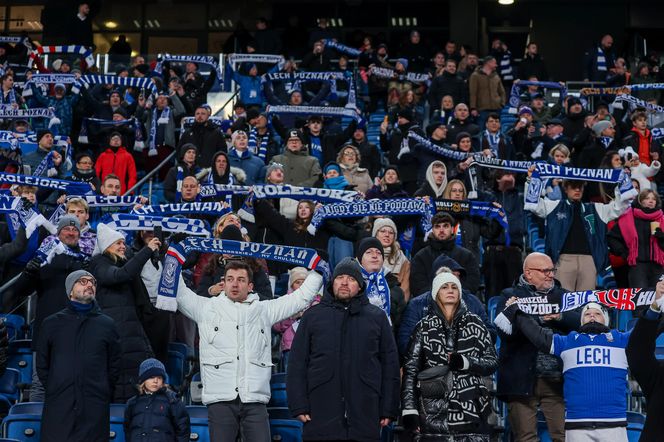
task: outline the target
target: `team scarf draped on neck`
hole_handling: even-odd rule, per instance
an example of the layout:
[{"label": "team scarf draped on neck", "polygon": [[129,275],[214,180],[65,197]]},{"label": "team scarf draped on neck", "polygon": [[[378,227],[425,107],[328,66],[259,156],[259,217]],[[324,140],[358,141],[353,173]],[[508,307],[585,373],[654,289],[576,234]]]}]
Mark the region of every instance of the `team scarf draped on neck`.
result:
[{"label": "team scarf draped on neck", "polygon": [[485,132],[485,138],[487,141],[490,149],[496,158],[499,156],[499,145],[501,136],[500,132],[493,134],[487,129]]},{"label": "team scarf draped on neck", "polygon": [[374,200],[327,204],[316,209],[307,230],[311,235],[315,235],[316,231],[325,220],[329,218],[355,218],[367,216],[382,215],[400,216],[401,215],[417,215],[421,216],[420,225],[424,232],[429,232],[431,228],[432,211],[429,205],[423,199],[415,198],[394,198],[396,199]]},{"label": "team scarf draped on neck", "polygon": [[248,141],[248,148],[254,155],[258,157],[264,162],[266,161],[267,153],[267,149],[269,134],[267,133],[261,137],[260,146],[257,141],[258,133],[256,128],[253,126],[249,132]]},{"label": "team scarf draped on neck", "polygon": [[90,184],[85,182],[79,182],[55,179],[53,178],[30,176],[0,172],[0,183],[5,184],[9,184],[28,185],[62,191],[69,195],[84,195],[92,192],[92,188]]},{"label": "team scarf draped on neck", "polygon": [[16,97],[16,93],[13,87],[7,91],[6,98],[5,97],[5,93],[3,89],[2,93],[3,91],[2,101],[3,105],[12,107],[17,104]]},{"label": "team scarf draped on neck", "polygon": [[88,255],[80,251],[75,251],[63,243],[57,238],[53,238],[48,243],[44,244],[36,251],[35,256],[41,263],[41,267],[51,263],[52,259],[56,256],[62,254],[70,256],[79,261],[85,261],[89,259]]},{"label": "team scarf draped on neck", "polygon": [[454,216],[466,216],[492,219],[499,223],[504,230],[505,236],[505,242],[508,247],[510,245],[509,226],[507,216],[504,210],[500,207],[496,207],[493,203],[473,200],[464,201],[448,200],[434,200],[436,212],[446,212]]},{"label": "team scarf draped on neck", "polygon": [[396,80],[403,81],[407,81],[418,84],[425,84],[429,82],[430,78],[429,74],[423,73],[408,72],[403,74],[398,74],[395,69],[374,66],[370,70],[371,75],[379,78]]},{"label": "team scarf draped on neck", "polygon": [[603,146],[608,149],[609,145],[613,142],[614,139],[612,137],[604,136],[600,136],[598,139]]},{"label": "team scarf draped on neck", "polygon": [[500,77],[504,81],[510,81],[514,80],[514,75],[511,63],[512,55],[509,50],[504,52],[499,61],[499,69],[498,67]]},{"label": "team scarf draped on neck", "polygon": [[[167,105],[160,113],[155,105],[152,109],[152,118],[150,127],[149,142],[149,147],[148,156],[154,156],[158,155],[157,146],[158,125],[168,125],[170,118],[170,107]],[[135,150],[141,150],[139,146],[135,146]]]},{"label": "team scarf draped on neck", "polygon": [[155,65],[154,72],[161,76],[163,69],[162,67],[164,62],[170,62],[187,63],[191,62],[197,64],[204,64],[210,66],[216,73],[218,82],[222,82],[222,73],[219,64],[215,58],[211,56],[195,55],[182,55],[160,54],[157,59],[157,64]]},{"label": "team scarf draped on neck", "polygon": [[130,213],[142,215],[155,215],[178,214],[186,214],[190,215],[199,214],[213,215],[219,217],[224,215],[232,211],[225,203],[219,202],[190,202],[186,203],[164,204],[159,205],[143,206],[135,209]]},{"label": "team scarf draped on neck", "polygon": [[89,68],[95,66],[95,60],[91,49],[82,45],[50,45],[46,46],[37,46],[30,54],[30,60],[32,64],[40,55],[47,54],[63,53],[64,54],[78,54],[84,59],[88,67]]},{"label": "team scarf draped on neck", "polygon": [[160,227],[164,232],[179,233],[184,233],[190,235],[198,235],[207,237],[211,236],[209,224],[205,220],[189,218],[171,217],[141,215],[133,213],[115,213],[111,214],[106,214],[102,219],[102,223],[116,230],[125,231],[152,231],[156,227]]},{"label": "team scarf draped on neck", "polygon": [[315,250],[307,248],[229,240],[213,239],[188,238],[181,242],[170,246],[164,261],[164,266],[159,285],[156,307],[163,310],[176,311],[177,307],[176,297],[180,278],[181,266],[184,262],[187,254],[192,251],[258,258],[301,266],[311,269],[317,268],[321,260]]},{"label": "team scarf draped on neck", "polygon": [[249,195],[246,199],[242,207],[238,212],[239,216],[248,221],[255,222],[254,209],[254,199],[271,199],[288,198],[296,200],[311,200],[324,203],[341,202],[351,202],[361,200],[362,196],[358,192],[325,188],[311,188],[288,185],[258,185],[254,186],[233,186],[236,187],[244,187],[249,190]]},{"label": "team scarf draped on neck", "polygon": [[597,71],[603,72],[607,72],[607,64],[605,55],[600,45],[597,48],[596,64],[597,66]]},{"label": "team scarf draped on neck", "polygon": [[352,118],[358,121],[361,121],[361,117],[355,108],[343,107],[317,106],[304,106],[282,105],[276,106],[268,106],[266,110],[268,114],[290,114],[306,116],[307,117],[313,115],[336,117],[347,117]]},{"label": "team scarf draped on neck", "polygon": [[354,58],[358,58],[362,54],[361,50],[351,47],[330,39],[323,39],[324,47],[328,47],[334,49],[338,52],[348,55]]},{"label": "team scarf draped on neck", "polygon": [[134,149],[141,150],[144,148],[144,144],[142,126],[135,117],[128,119],[115,121],[89,117],[83,119],[78,139],[78,143],[89,144],[89,139],[88,134],[90,131],[90,125],[96,125],[105,128],[118,128],[125,127],[133,130],[135,136]]},{"label": "team scarf draped on neck", "polygon": [[365,293],[370,303],[382,309],[390,320],[391,301],[389,286],[385,277],[384,269],[379,269],[381,271],[369,273],[360,265],[361,271],[366,283]]},{"label": "team scarf draped on neck", "polygon": [[639,288],[622,288],[620,289],[592,290],[563,293],[561,303],[552,302],[547,294],[536,295],[531,297],[519,298],[517,302],[508,307],[495,318],[494,323],[504,332],[511,335],[513,331],[513,323],[515,314],[519,310],[527,314],[540,316],[550,314],[556,314],[574,310],[591,302],[599,303],[607,307],[619,310],[628,310],[632,311],[639,307],[650,306],[655,299],[656,291]]},{"label": "team scarf draped on neck", "polygon": [[555,89],[560,91],[559,102],[563,101],[567,95],[567,90],[566,86],[556,82],[538,81],[530,81],[520,80],[512,86],[510,93],[509,104],[512,109],[518,109],[521,103],[521,97],[522,89],[531,86],[535,86],[546,89]]}]

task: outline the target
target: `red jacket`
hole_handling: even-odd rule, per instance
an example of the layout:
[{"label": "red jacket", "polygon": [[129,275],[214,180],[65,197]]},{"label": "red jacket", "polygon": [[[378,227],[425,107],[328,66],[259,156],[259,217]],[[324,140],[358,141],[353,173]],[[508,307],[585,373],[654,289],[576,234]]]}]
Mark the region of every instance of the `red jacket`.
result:
[{"label": "red jacket", "polygon": [[116,153],[108,147],[96,160],[95,169],[97,174],[102,183],[107,174],[114,174],[119,177],[121,185],[121,193],[123,194],[137,182],[137,173],[134,159],[132,155],[127,151],[125,147],[119,147]]}]

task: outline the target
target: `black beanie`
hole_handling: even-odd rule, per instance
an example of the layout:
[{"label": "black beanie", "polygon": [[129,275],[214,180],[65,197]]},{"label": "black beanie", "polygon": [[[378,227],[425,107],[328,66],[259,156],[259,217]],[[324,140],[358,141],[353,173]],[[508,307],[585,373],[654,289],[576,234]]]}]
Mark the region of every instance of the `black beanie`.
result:
[{"label": "black beanie", "polygon": [[371,248],[375,248],[380,251],[384,259],[384,252],[383,247],[381,243],[377,238],[373,237],[367,237],[362,239],[357,243],[356,252],[356,258],[360,263],[363,256],[366,251]]},{"label": "black beanie", "polygon": [[47,134],[49,134],[53,135],[53,133],[49,130],[39,130],[36,135],[38,145],[41,139],[41,138]]},{"label": "black beanie", "polygon": [[346,275],[350,276],[355,279],[358,283],[360,287],[360,294],[365,290],[366,286],[359,263],[354,259],[350,257],[346,257],[339,262],[334,269],[333,276],[329,287],[331,288],[333,282],[336,277],[342,275]]}]

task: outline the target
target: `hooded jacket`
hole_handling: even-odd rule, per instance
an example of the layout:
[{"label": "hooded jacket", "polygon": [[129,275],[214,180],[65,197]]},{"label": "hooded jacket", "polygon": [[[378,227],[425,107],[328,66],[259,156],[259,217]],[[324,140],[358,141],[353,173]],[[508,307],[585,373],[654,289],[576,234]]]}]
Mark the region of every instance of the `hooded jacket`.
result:
[{"label": "hooded jacket", "polygon": [[[448,184],[447,173],[447,168],[444,162],[439,160],[435,160],[428,165],[425,175],[425,180],[418,190],[413,195],[417,197],[428,196],[432,199],[438,199],[442,198],[443,193]],[[440,186],[436,186],[433,175],[433,168],[434,166],[443,168],[445,173],[444,179]]]},{"label": "hooded jacket", "polygon": [[305,145],[300,151],[294,152],[287,148],[285,149],[283,154],[274,156],[272,161],[284,165],[284,183],[304,187],[313,187],[319,179],[321,175],[321,168],[318,160],[309,154]]},{"label": "hooded jacket", "polygon": [[480,111],[501,109],[506,104],[506,94],[500,77],[496,71],[488,75],[479,66],[469,78],[469,84],[470,108]]},{"label": "hooded jacket", "polygon": [[100,154],[95,163],[95,170],[100,181],[103,182],[104,178],[109,174],[114,174],[119,177],[121,186],[121,194],[123,194],[129,189],[135,185],[137,180],[137,172],[135,162],[133,156],[128,152],[124,146],[120,146],[115,150],[109,146]]}]

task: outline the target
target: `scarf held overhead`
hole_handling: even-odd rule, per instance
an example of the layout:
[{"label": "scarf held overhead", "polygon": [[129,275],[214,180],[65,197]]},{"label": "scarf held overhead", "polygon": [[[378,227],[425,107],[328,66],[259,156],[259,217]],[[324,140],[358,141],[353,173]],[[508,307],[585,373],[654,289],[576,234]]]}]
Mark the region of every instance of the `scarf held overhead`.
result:
[{"label": "scarf held overhead", "polygon": [[181,266],[184,262],[188,253],[192,251],[259,258],[301,266],[313,269],[322,261],[314,249],[230,240],[189,238],[181,242],[170,246],[164,262],[164,266],[159,285],[156,307],[163,310],[176,311],[177,307],[176,295],[180,278]]},{"label": "scarf held overhead", "polygon": [[207,237],[211,236],[209,226],[206,221],[198,219],[166,217],[119,213],[114,213],[103,216],[102,223],[116,230],[129,231],[150,231],[157,227],[161,227],[163,231],[175,233],[185,233],[191,235],[199,235]]},{"label": "scarf held overhead", "polygon": [[492,219],[499,223],[504,230],[506,246],[510,245],[509,227],[507,217],[505,212],[502,208],[494,206],[492,202],[472,201],[440,200],[435,200],[436,212],[444,211],[453,215],[465,215],[473,217],[487,218]]},{"label": "scarf held overhead", "polygon": [[30,176],[0,172],[0,183],[7,184],[27,185],[56,190],[60,190],[69,195],[84,195],[93,191],[90,183],[69,181],[43,177]]}]

